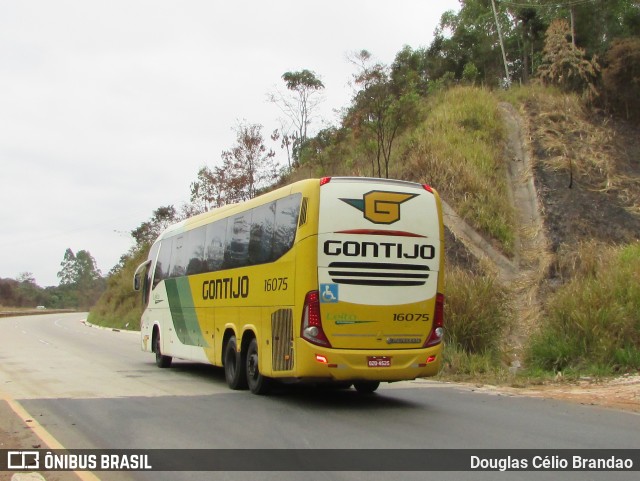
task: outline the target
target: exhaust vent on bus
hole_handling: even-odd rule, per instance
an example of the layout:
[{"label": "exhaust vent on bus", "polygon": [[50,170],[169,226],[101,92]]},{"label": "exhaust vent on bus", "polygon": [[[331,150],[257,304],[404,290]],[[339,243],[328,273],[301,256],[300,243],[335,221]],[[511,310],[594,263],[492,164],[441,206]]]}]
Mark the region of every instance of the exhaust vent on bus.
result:
[{"label": "exhaust vent on bus", "polygon": [[303,226],[307,221],[307,213],[309,197],[303,197],[301,207],[299,221],[299,226]]},{"label": "exhaust vent on bus", "polygon": [[272,363],[274,371],[284,371],[293,369],[294,362],[293,341],[293,315],[291,309],[279,309],[271,314],[272,344]]},{"label": "exhaust vent on bus", "polygon": [[332,282],[339,284],[364,285],[367,286],[420,286],[424,285],[429,277],[429,267],[425,265],[421,265],[389,263],[357,262],[333,262],[329,264],[329,272]]}]

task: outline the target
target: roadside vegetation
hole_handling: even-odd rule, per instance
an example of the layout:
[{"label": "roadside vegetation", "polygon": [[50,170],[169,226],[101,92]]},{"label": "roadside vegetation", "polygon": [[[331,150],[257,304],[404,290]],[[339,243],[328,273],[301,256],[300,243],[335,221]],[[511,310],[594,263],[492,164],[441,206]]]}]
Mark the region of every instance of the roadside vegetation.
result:
[{"label": "roadside vegetation", "polygon": [[489,274],[481,275],[467,271],[454,265],[446,270],[446,301],[445,308],[446,330],[445,342],[446,342],[443,376],[453,376],[457,379],[476,379],[480,377],[497,378],[503,376],[503,346],[502,341],[513,321],[513,311],[509,301],[509,291],[507,287],[500,284],[496,278]]},{"label": "roadside vegetation", "polygon": [[429,99],[427,106],[429,113],[425,121],[418,125],[408,138],[401,155],[405,159],[404,176],[432,184],[462,217],[487,237],[494,240],[505,254],[512,255],[514,246],[514,213],[512,203],[504,200],[509,199],[504,151],[505,133],[504,125],[498,110],[498,98],[487,89],[468,86],[463,86],[440,92]]},{"label": "roadside vegetation", "polygon": [[578,373],[601,374],[623,373],[632,370],[640,370],[640,243],[616,247],[588,241],[558,257],[559,267],[562,277],[568,281],[549,297],[546,307],[545,322],[532,338],[528,353],[528,362],[532,368],[549,372],[562,372],[570,376]]},{"label": "roadside vegetation", "polygon": [[139,330],[142,311],[142,302],[139,296],[132,292],[133,276],[138,265],[146,260],[148,250],[144,248],[135,251],[118,270],[111,275],[107,282],[107,288],[104,294],[98,301],[89,314],[87,321],[93,324],[120,329]]}]

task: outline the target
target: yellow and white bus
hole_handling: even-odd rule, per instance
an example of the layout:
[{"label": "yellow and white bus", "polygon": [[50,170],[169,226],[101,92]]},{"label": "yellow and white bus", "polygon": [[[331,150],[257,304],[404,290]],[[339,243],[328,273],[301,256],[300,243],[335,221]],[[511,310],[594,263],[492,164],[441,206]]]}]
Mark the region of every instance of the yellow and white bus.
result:
[{"label": "yellow and white bus", "polygon": [[359,392],[374,392],[382,381],[400,381],[436,375],[442,363],[444,234],[440,198],[432,187],[411,182],[368,178],[330,177],[301,181],[239,204],[229,205],[188,219],[167,228],[153,245],[147,261],[139,266],[134,277],[134,289],[141,291],[145,308],[141,320],[141,348],[155,354],[158,367],[170,367],[172,357],[223,366],[227,383],[231,389],[249,388],[255,394],[267,393],[274,380],[353,384]]}]

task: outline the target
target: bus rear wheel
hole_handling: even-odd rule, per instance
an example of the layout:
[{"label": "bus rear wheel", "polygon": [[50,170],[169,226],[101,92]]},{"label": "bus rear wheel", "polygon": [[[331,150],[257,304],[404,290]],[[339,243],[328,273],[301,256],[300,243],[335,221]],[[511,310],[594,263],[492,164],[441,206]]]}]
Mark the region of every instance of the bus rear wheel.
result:
[{"label": "bus rear wheel", "polygon": [[161,351],[161,347],[160,336],[159,332],[156,332],[154,349],[155,353],[155,361],[157,366],[161,368],[167,368],[171,366],[172,361],[172,357],[170,356],[163,355]]},{"label": "bus rear wheel", "polygon": [[354,382],[354,386],[358,393],[365,394],[370,394],[376,391],[380,385],[380,381],[360,381],[358,382]]},{"label": "bus rear wheel", "polygon": [[224,351],[224,368],[226,381],[229,387],[234,390],[238,390],[245,389],[247,384],[246,375],[243,364],[242,354],[237,352],[237,342],[235,336],[229,338]]},{"label": "bus rear wheel", "polygon": [[247,352],[246,361],[246,372],[249,389],[254,394],[262,395],[267,394],[270,390],[272,382],[270,378],[266,377],[260,373],[259,369],[258,354],[258,344],[255,338],[250,342]]}]

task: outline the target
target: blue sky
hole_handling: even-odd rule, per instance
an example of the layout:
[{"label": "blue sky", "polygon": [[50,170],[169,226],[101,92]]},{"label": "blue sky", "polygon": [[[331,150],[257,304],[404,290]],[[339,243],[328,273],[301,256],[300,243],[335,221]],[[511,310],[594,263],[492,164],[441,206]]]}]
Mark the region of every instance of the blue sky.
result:
[{"label": "blue sky", "polygon": [[219,164],[221,152],[234,144],[233,127],[241,120],[264,125],[265,137],[279,125],[280,110],[267,101],[267,93],[282,83],[281,74],[306,68],[315,71],[326,84],[320,118],[310,127],[313,132],[324,124],[336,124],[336,111],[347,104],[352,93],[349,81],[355,68],[347,61],[348,53],[366,49],[383,63],[391,63],[404,44],[416,48],[429,45],[442,12],[459,8],[458,0],[353,0],[306,2],[288,0],[182,1],[25,1],[1,1],[0,7],[0,277],[16,278],[22,272],[31,272],[40,286],[55,285],[65,249],[89,250],[105,274],[133,243],[128,233],[148,218],[156,207],[188,202],[189,186],[201,166]]}]

